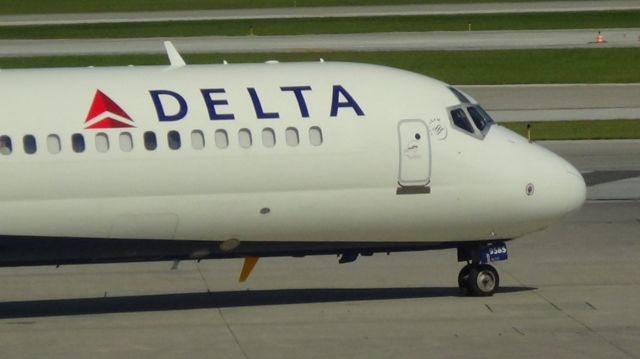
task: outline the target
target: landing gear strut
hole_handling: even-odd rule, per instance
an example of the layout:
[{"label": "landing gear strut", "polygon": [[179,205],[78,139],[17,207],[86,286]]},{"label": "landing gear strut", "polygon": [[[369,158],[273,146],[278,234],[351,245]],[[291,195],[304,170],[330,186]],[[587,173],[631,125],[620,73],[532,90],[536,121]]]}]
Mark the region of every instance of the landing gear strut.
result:
[{"label": "landing gear strut", "polygon": [[458,284],[459,288],[463,294],[474,296],[492,296],[499,287],[499,276],[497,271],[493,266],[486,264],[466,264],[461,270],[458,276]]}]

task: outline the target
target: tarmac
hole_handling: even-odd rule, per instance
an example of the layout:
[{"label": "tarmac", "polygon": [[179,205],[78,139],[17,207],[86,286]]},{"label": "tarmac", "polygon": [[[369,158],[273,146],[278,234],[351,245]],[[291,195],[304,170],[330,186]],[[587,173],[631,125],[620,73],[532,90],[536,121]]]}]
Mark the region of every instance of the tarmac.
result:
[{"label": "tarmac", "polygon": [[457,86],[470,95],[489,111],[496,121],[534,121],[636,119],[640,119],[640,84],[562,84],[552,85],[548,84],[498,85]]},{"label": "tarmac", "polygon": [[[501,275],[501,291],[491,298],[470,298],[458,296],[456,278],[459,267],[453,250],[360,257],[355,263],[339,265],[333,256],[261,259],[247,284],[236,283],[241,264],[239,259],[181,263],[174,271],[168,262],[85,266],[0,268],[0,343],[4,358],[46,357],[51,358],[165,358],[186,357],[245,358],[387,358],[391,357],[496,358],[639,358],[640,350],[640,181],[630,188],[625,181],[640,179],[640,175],[628,174],[640,170],[640,141],[541,142],[574,163],[585,175],[589,184],[589,200],[583,208],[550,229],[509,242],[510,260],[496,264]],[[627,200],[611,199],[622,189],[628,193]],[[597,199],[593,191],[606,187]]]},{"label": "tarmac", "polygon": [[407,5],[351,6],[332,6],[249,9],[210,10],[128,12],[45,14],[9,15],[0,15],[0,26],[42,25],[65,24],[103,23],[170,21],[234,20],[243,19],[269,19],[335,17],[392,16],[442,15],[475,14],[508,13],[541,12],[596,11],[608,11],[635,10],[640,9],[640,3],[634,0],[586,1],[566,1],[503,3],[447,4]]},{"label": "tarmac", "polygon": [[598,30],[590,29],[564,30],[514,30],[492,31],[451,31],[345,34],[266,36],[217,36],[158,38],[96,39],[62,39],[0,40],[0,57],[33,56],[141,54],[156,54],[165,52],[163,40],[171,40],[180,53],[204,53],[265,52],[310,52],[353,51],[408,51],[431,50],[485,50],[518,49],[593,48],[640,47],[640,28],[628,29],[600,29],[606,43],[595,43]]}]

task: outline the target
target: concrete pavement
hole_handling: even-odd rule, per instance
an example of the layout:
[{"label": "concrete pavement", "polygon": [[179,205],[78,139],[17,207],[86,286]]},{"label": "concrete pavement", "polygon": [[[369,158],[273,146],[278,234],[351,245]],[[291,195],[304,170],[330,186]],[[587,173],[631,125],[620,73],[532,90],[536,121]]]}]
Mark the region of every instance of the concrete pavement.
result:
[{"label": "concrete pavement", "polygon": [[566,48],[591,48],[640,47],[640,28],[632,29],[602,29],[607,43],[595,44],[597,31],[592,29],[574,30],[533,30],[499,31],[382,33],[326,35],[266,36],[215,36],[168,38],[92,39],[11,40],[0,40],[0,57],[21,56],[94,55],[127,54],[139,53],[143,54],[164,53],[163,40],[171,40],[181,53],[234,52],[265,52],[344,51],[405,51],[428,50],[476,50],[509,49]]},{"label": "concrete pavement", "polygon": [[481,14],[494,13],[553,12],[582,11],[635,10],[640,9],[640,3],[633,0],[592,1],[559,1],[539,2],[452,4],[407,5],[359,6],[311,7],[247,9],[212,10],[167,11],[104,13],[48,14],[8,15],[0,15],[0,26],[102,23],[172,21],[261,19],[337,17],[386,16],[431,15]]},{"label": "concrete pavement", "polygon": [[569,84],[547,85],[530,85],[495,85],[457,86],[481,103],[484,108],[488,110],[496,121],[538,121],[573,120],[630,119],[640,119],[640,84]]}]

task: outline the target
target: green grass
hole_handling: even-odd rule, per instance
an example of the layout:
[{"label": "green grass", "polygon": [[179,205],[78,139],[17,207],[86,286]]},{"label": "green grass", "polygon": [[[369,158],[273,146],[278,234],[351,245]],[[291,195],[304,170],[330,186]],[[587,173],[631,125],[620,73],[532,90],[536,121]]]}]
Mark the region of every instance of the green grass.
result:
[{"label": "green grass", "polygon": [[[52,13],[73,12],[105,12],[138,11],[182,10],[213,9],[246,8],[255,8],[325,6],[381,5],[420,4],[453,3],[470,3],[501,2],[505,0],[135,0],[131,1],[113,0],[90,1],[82,0],[5,0],[0,3],[0,14]],[[509,0],[509,2],[529,2],[546,0]]]},{"label": "green grass", "polygon": [[[532,130],[532,140],[568,140],[591,139],[640,139],[640,119],[638,120],[599,120],[595,121],[589,120],[565,121],[539,122],[530,122]],[[527,123],[519,122],[501,123],[501,124],[526,137],[527,135]]]},{"label": "green grass", "polygon": [[[316,61],[320,58],[330,61],[345,61],[377,64],[400,68],[434,77],[449,83],[460,84],[510,84],[533,83],[631,83],[640,82],[640,48],[600,48],[594,49],[497,50],[493,51],[429,51],[407,52],[329,52],[283,53],[200,54],[192,54],[184,56],[187,63],[195,64],[210,63],[220,63],[224,60],[234,63],[259,62],[274,59],[284,62],[289,61]],[[167,64],[168,60],[165,55],[128,55],[124,56],[79,56],[20,58],[0,58],[0,67],[6,68],[99,66]]]},{"label": "green grass", "polygon": [[438,31],[467,31],[470,23],[473,30],[573,29],[625,28],[640,27],[640,11],[607,11],[599,12],[492,14],[420,16],[399,16],[335,18],[230,20],[208,21],[183,21],[132,23],[27,26],[0,26],[0,39],[106,38],[162,37],[220,35],[241,36],[252,33],[256,35],[289,35],[355,33]]}]

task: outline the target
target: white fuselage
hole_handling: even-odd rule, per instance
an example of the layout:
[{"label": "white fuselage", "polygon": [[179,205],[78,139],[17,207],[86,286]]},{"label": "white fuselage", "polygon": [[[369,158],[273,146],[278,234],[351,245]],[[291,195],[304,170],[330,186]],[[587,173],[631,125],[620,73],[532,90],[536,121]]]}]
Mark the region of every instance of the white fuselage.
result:
[{"label": "white fuselage", "polygon": [[[584,181],[569,163],[495,123],[482,133],[469,134],[452,125],[449,109],[462,104],[445,84],[417,74],[378,66],[342,63],[295,63],[291,64],[192,65],[174,69],[159,66],[147,67],[26,70],[0,71],[0,134],[11,139],[11,154],[0,155],[0,232],[4,235],[146,239],[271,241],[430,242],[511,239],[544,228],[583,203],[585,195]],[[90,117],[88,113],[98,89],[126,112],[125,117],[106,104],[111,114]],[[109,116],[132,127],[86,128]],[[144,132],[153,132],[157,138],[156,150],[145,149]],[[86,148],[80,153],[73,151],[72,135],[81,134]],[[35,136],[36,153],[26,154],[24,135]],[[179,132],[180,149],[169,148],[168,131]],[[223,130],[229,146],[224,148]],[[429,128],[419,136],[412,133]]]}]

